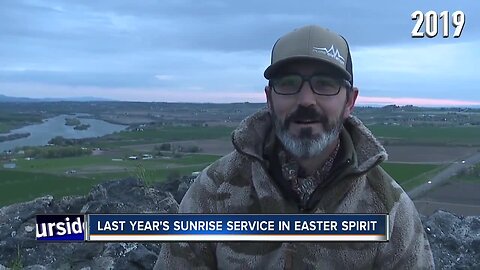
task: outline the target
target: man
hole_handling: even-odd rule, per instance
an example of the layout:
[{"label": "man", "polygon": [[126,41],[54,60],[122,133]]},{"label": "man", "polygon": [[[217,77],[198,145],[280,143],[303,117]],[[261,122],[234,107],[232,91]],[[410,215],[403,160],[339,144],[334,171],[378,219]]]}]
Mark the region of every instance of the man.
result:
[{"label": "man", "polygon": [[273,47],[271,63],[264,74],[269,83],[265,90],[268,108],[260,111],[245,119],[232,134],[232,140],[235,150],[206,168],[194,182],[181,202],[179,212],[188,213],[390,213],[390,242],[347,243],[343,242],[294,242],[290,243],[272,242],[164,243],[155,268],[160,269],[398,269],[433,269],[433,257],[422,225],[415,207],[404,191],[379,165],[388,157],[384,149],[365,126],[355,117],[351,115],[359,90],[353,86],[352,62],[348,45],[343,37],[317,26],[306,26],[287,34],[279,39]]}]

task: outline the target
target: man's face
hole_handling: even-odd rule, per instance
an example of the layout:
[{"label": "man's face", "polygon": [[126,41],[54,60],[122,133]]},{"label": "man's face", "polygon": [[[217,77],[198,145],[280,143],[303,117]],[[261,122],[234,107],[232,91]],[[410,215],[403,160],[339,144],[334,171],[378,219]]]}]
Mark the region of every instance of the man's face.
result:
[{"label": "man's face", "polygon": [[[318,95],[312,91],[309,83],[306,80],[302,85],[299,93],[291,95],[281,95],[275,92],[272,87],[267,87],[266,91],[269,107],[273,117],[276,135],[290,153],[299,158],[308,158],[321,155],[327,146],[334,142],[338,137],[344,121],[350,114],[353,108],[357,92],[352,93],[347,100],[346,88],[341,86],[340,91],[337,95],[327,96]],[[330,74],[331,68],[323,64],[314,62],[294,62],[283,67],[278,74],[289,74],[293,73],[302,75],[304,77],[309,77],[315,74]]]}]

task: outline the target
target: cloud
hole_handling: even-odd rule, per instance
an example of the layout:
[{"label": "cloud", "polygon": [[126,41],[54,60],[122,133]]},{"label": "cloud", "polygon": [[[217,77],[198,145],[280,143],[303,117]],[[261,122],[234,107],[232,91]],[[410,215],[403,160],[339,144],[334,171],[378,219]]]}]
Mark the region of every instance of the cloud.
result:
[{"label": "cloud", "polygon": [[[463,38],[467,40],[478,36],[480,29],[474,27],[480,20],[471,13],[479,8],[480,4],[475,1],[452,2],[448,1],[408,1],[389,3],[378,0],[371,1],[367,4],[341,0],[334,3],[330,1],[306,0],[301,3],[271,1],[217,1],[207,0],[200,3],[196,1],[148,1],[134,2],[113,0],[69,2],[52,0],[46,1],[15,1],[2,5],[0,31],[2,35],[8,37],[69,39],[74,42],[67,46],[83,45],[87,42],[94,40],[90,47],[105,47],[112,48],[112,44],[120,49],[167,48],[192,48],[229,51],[236,50],[263,50],[269,48],[280,35],[296,27],[306,24],[319,24],[341,33],[352,43],[360,46],[411,42],[410,33],[414,25],[409,15],[416,10],[435,10],[439,8],[451,11],[461,9],[465,10],[467,15],[467,23]],[[431,39],[430,42],[442,43],[442,39]]]},{"label": "cloud", "polygon": [[449,99],[439,99],[417,98],[412,98],[406,97],[402,98],[380,97],[367,97],[359,96],[356,103],[359,105],[387,105],[391,104],[400,105],[430,106],[446,106],[450,107],[461,106],[480,106],[480,101],[453,100]]},{"label": "cloud", "polygon": [[174,76],[170,75],[161,74],[157,74],[156,76],[155,74],[155,78],[160,81],[169,81],[174,79]]},{"label": "cloud", "polygon": [[459,42],[455,43],[418,45],[375,46],[355,49],[352,53],[356,80],[355,84],[359,86],[362,94],[373,96],[380,96],[403,97],[408,96],[422,98],[441,98],[454,99],[459,98],[480,101],[480,92],[475,89],[480,83],[480,79],[477,75],[477,61],[480,57],[480,53],[477,49],[480,45],[480,40],[475,42]]},{"label": "cloud", "polygon": [[[97,93],[112,93],[111,99],[120,96],[109,89],[143,89],[145,96],[159,88],[171,91],[192,91],[192,101],[197,89],[219,93],[213,98],[232,93],[261,93],[264,85],[263,71],[269,63],[270,50],[278,37],[295,28],[307,24],[319,24],[341,33],[349,40],[353,53],[356,82],[364,93],[371,96],[399,96],[452,98],[458,95],[465,99],[480,100],[478,91],[472,91],[479,83],[475,60],[480,58],[476,48],[480,47],[480,18],[473,13],[480,8],[479,1],[407,1],[387,3],[377,0],[362,3],[345,0],[333,1],[306,0],[301,3],[272,1],[231,1],[207,0],[200,2],[192,0],[148,0],[137,2],[111,0],[101,1],[20,0],[4,2],[0,11],[0,83],[14,85],[33,84],[91,89],[95,87],[105,90]],[[453,10],[465,11],[467,20],[461,39],[411,39],[410,34],[414,24],[409,16],[415,10]]]},{"label": "cloud", "polygon": [[265,97],[263,91],[248,91],[226,92],[221,89],[207,90],[200,86],[193,85],[181,90],[162,87],[146,88],[124,87],[107,87],[85,86],[80,87],[74,86],[59,85],[32,83],[0,83],[0,89],[4,89],[1,93],[12,96],[38,98],[63,97],[68,98],[90,96],[125,101],[135,101],[150,102],[154,101],[161,102],[198,102],[221,103],[244,102],[265,102]]}]

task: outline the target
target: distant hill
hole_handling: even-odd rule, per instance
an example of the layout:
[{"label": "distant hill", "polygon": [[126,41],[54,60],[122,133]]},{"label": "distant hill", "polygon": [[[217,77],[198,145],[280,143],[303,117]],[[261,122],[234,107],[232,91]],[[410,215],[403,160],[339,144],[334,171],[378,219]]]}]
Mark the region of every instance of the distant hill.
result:
[{"label": "distant hill", "polygon": [[13,97],[2,95],[0,93],[0,102],[31,102],[35,100],[33,99],[21,97]]},{"label": "distant hill", "polygon": [[110,99],[94,97],[85,97],[63,98],[36,98],[18,97],[14,97],[3,95],[0,94],[0,102],[48,102],[69,101],[85,102],[96,101],[113,101],[115,100]]}]

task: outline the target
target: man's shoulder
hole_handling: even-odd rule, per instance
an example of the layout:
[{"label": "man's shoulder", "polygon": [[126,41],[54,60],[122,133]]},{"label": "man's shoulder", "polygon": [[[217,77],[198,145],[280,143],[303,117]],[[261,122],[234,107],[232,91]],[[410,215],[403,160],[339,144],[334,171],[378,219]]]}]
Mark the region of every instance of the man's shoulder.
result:
[{"label": "man's shoulder", "polygon": [[199,180],[202,181],[202,179],[208,179],[214,182],[216,186],[220,186],[222,184],[226,182],[234,182],[240,179],[246,179],[251,178],[251,167],[253,162],[252,158],[240,153],[236,149],[228,154],[220,158],[204,169]]},{"label": "man's shoulder", "polygon": [[386,212],[389,212],[397,205],[403,200],[407,199],[410,200],[407,194],[397,182],[379,165],[378,165],[369,170],[366,176],[369,185],[372,189],[376,196],[382,203],[385,208]]},{"label": "man's shoulder", "polygon": [[179,207],[179,212],[192,213],[208,213],[245,212],[246,207],[242,204],[247,201],[252,183],[252,165],[253,161],[248,157],[236,151],[234,151],[214,162],[202,171],[186,193]]}]

